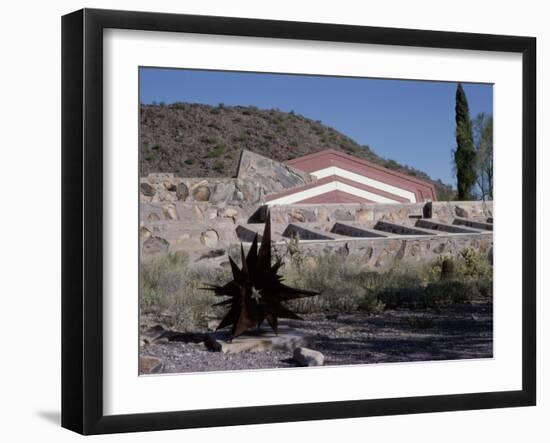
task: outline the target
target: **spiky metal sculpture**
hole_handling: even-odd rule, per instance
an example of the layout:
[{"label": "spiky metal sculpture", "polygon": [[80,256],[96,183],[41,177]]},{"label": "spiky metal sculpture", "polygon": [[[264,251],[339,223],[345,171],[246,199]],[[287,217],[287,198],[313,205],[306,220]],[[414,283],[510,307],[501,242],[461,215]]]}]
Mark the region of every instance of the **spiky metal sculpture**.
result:
[{"label": "spiky metal sculpture", "polygon": [[278,318],[303,319],[282,304],[286,301],[318,295],[317,292],[298,289],[287,286],[282,283],[283,278],[277,274],[283,262],[278,258],[275,263],[271,265],[271,236],[270,217],[268,212],[260,247],[258,251],[258,235],[256,234],[246,258],[242,244],[241,249],[242,269],[229,257],[233,276],[233,280],[223,286],[211,285],[206,289],[213,291],[217,296],[226,296],[231,297],[213,306],[230,305],[230,309],[217,328],[217,331],[232,324],[231,338],[238,336],[251,328],[259,327],[265,319],[276,334],[278,330]]}]

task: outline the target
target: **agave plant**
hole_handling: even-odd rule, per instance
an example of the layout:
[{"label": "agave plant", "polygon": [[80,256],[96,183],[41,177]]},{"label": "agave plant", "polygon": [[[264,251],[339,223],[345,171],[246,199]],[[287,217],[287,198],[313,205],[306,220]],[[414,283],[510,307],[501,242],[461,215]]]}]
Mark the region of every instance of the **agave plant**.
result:
[{"label": "agave plant", "polygon": [[218,303],[213,306],[229,306],[229,310],[217,328],[218,330],[231,325],[231,338],[236,337],[253,328],[260,327],[265,319],[274,332],[278,333],[278,318],[303,319],[285,306],[284,302],[296,299],[318,295],[318,292],[310,291],[290,287],[282,283],[283,277],[277,274],[283,263],[279,257],[272,265],[270,216],[268,212],[259,250],[258,246],[258,235],[256,234],[246,257],[242,243],[241,248],[242,267],[241,268],[229,257],[233,278],[230,282],[222,286],[214,285],[204,288],[212,291],[218,296],[230,297]]}]

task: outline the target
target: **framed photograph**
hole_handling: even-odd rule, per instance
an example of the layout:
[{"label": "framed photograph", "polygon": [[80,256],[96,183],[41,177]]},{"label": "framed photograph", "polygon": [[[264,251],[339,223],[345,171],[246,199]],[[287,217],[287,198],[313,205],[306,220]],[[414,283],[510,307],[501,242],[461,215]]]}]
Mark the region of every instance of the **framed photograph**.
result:
[{"label": "framed photograph", "polygon": [[536,281],[535,38],[236,18],[84,9],[62,17],[62,426],[83,434],[93,434],[524,406],[536,405]]}]

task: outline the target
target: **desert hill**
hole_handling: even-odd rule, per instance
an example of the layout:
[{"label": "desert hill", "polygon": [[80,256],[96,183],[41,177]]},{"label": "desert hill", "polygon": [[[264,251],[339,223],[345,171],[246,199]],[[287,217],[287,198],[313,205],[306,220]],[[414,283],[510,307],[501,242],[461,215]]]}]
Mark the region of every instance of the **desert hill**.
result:
[{"label": "desert hill", "polygon": [[377,155],[369,146],[363,146],[338,131],[323,124],[292,112],[288,113],[274,109],[263,110],[253,107],[219,105],[215,106],[187,103],[140,105],[140,176],[155,172],[172,172],[179,176],[190,177],[208,176],[213,177],[223,177],[232,176],[236,173],[240,152],[244,149],[281,161],[287,160],[329,148],[339,150],[381,165],[434,183],[440,200],[452,199],[452,188],[439,181],[432,180],[426,173]]}]

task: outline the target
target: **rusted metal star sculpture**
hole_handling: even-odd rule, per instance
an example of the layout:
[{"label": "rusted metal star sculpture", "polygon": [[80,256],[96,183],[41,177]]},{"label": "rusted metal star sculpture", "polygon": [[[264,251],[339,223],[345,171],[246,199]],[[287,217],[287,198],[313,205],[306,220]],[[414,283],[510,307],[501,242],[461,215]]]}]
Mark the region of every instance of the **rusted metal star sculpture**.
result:
[{"label": "rusted metal star sculpture", "polygon": [[226,296],[230,298],[214,305],[219,306],[230,305],[230,309],[217,328],[217,330],[232,325],[231,338],[236,337],[248,330],[260,326],[265,319],[277,335],[278,329],[278,318],[303,319],[282,304],[291,300],[318,295],[318,292],[292,288],[282,283],[283,277],[277,274],[283,263],[278,258],[272,266],[271,253],[271,236],[270,217],[268,212],[264,230],[261,240],[261,244],[258,251],[258,235],[255,236],[250,249],[246,256],[241,242],[242,269],[240,269],[230,256],[229,259],[233,276],[233,280],[222,286],[212,285],[205,289],[211,290],[218,296]]}]

